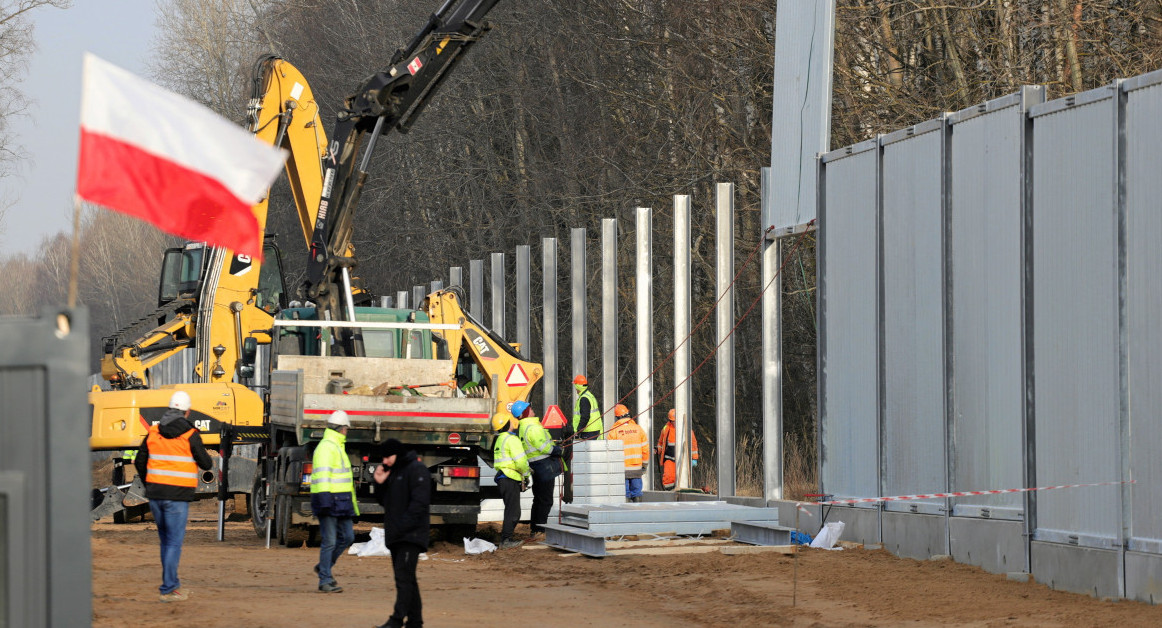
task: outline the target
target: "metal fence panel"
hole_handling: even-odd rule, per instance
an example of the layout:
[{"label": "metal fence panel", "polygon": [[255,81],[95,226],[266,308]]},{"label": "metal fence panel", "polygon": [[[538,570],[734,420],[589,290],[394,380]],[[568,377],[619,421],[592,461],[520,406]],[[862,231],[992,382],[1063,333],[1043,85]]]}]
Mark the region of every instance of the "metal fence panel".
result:
[{"label": "metal fence panel", "polygon": [[[20,519],[12,525],[0,519],[0,543],[6,545],[3,583],[6,589],[0,609],[0,624],[15,626],[86,626],[91,622],[91,564],[88,498],[90,479],[88,437],[90,415],[84,389],[88,359],[88,320],[85,310],[45,310],[36,318],[0,317],[0,404],[5,416],[0,422],[0,499],[5,505],[3,515]],[[23,539],[9,536],[22,533]]]},{"label": "metal fence panel", "polygon": [[[884,137],[882,174],[883,302],[883,489],[887,495],[939,492],[946,488],[944,399],[943,190],[943,120],[934,120]],[[915,501],[884,504],[888,510],[927,510],[931,504]]]},{"label": "metal fence panel", "polygon": [[[949,259],[951,336],[951,380],[952,490],[983,490],[1023,486],[1023,461],[1022,424],[1024,419],[1022,274],[1023,270],[1021,136],[1025,116],[1019,93],[989,102],[983,111],[973,108],[951,116],[951,190]],[[1014,516],[1023,509],[1020,494],[962,497],[953,500],[953,515],[980,516]]]},{"label": "metal fence panel", "polygon": [[[1119,447],[1119,421],[1120,403],[1117,250],[1117,226],[1113,185],[1115,101],[1109,88],[1105,88],[1033,107],[1033,314],[1035,465],[1036,483],[1053,485],[1110,481],[1120,478]],[[1105,547],[1118,533],[1119,498],[1116,486],[1042,492],[1036,496],[1036,539]]]},{"label": "metal fence panel", "polygon": [[1158,455],[1158,444],[1162,442],[1162,361],[1162,329],[1158,325],[1162,304],[1162,246],[1162,214],[1157,203],[1162,196],[1162,177],[1158,177],[1158,165],[1162,160],[1162,72],[1145,76],[1128,90],[1125,116],[1126,130],[1126,323],[1131,441],[1130,446],[1131,473],[1136,482],[1131,488],[1130,549],[1162,553],[1162,456]]},{"label": "metal fence panel", "polygon": [[861,497],[879,494],[878,441],[878,340],[877,289],[878,247],[877,184],[879,164],[878,142],[872,141],[845,150],[825,155],[821,161],[819,300],[822,334],[820,341],[820,430],[821,486],[824,492],[840,496]]}]

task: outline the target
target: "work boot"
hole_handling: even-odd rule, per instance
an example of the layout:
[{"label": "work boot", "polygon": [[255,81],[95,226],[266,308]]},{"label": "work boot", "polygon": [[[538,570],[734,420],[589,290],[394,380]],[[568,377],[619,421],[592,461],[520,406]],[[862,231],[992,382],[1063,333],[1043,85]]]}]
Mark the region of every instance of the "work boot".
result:
[{"label": "work boot", "polygon": [[324,593],[338,593],[343,591],[342,587],[330,582],[319,584],[318,591]]},{"label": "work boot", "polygon": [[158,599],[162,602],[167,602],[184,601],[188,599],[188,594],[179,589],[175,589],[169,593],[160,595]]},{"label": "work boot", "polygon": [[402,628],[403,626],[402,622],[397,621],[389,618],[388,621],[374,628]]},{"label": "work boot", "polygon": [[[316,564],[313,569],[317,577],[320,573],[320,568],[318,564]],[[338,586],[337,580],[332,577],[329,581],[330,585]]]},{"label": "work boot", "polygon": [[520,546],[523,542],[516,540],[512,539],[508,539],[502,541],[500,545],[500,549],[509,549],[514,548]]}]

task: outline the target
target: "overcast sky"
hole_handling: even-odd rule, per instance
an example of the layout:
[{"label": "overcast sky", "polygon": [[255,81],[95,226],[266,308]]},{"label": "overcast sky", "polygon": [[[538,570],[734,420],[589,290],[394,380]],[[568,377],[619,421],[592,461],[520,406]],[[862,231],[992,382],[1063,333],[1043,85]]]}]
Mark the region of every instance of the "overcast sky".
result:
[{"label": "overcast sky", "polygon": [[40,8],[33,13],[38,48],[31,58],[30,68],[20,89],[33,100],[29,116],[16,120],[13,127],[32,160],[22,166],[21,176],[0,180],[0,197],[17,198],[16,203],[8,211],[0,241],[0,257],[20,252],[34,253],[43,236],[72,229],[72,197],[75,187],[79,133],[79,99],[82,52],[88,51],[144,77],[155,31],[155,0],[76,0],[71,9]]}]

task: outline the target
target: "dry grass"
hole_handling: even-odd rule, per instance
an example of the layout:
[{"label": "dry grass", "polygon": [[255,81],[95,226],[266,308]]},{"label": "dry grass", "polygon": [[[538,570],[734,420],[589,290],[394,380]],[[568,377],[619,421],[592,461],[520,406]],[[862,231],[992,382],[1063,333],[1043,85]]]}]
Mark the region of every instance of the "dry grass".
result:
[{"label": "dry grass", "polygon": [[[816,459],[816,451],[813,438],[787,435],[784,440],[784,498],[794,500],[804,500],[804,495],[818,492],[818,483]],[[763,494],[762,440],[750,434],[743,434],[736,444],[736,494],[740,496],[750,496],[757,497]],[[710,477],[708,482],[717,487],[716,477]],[[709,467],[706,475],[713,476],[715,467]]]}]

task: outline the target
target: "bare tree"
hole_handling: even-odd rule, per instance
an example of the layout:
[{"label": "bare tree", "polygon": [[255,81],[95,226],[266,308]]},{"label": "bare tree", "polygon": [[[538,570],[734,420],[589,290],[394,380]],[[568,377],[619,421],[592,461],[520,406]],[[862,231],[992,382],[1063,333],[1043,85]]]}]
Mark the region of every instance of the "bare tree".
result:
[{"label": "bare tree", "polygon": [[[24,114],[29,103],[27,96],[18,87],[28,66],[29,57],[36,49],[35,33],[31,23],[32,12],[43,7],[66,8],[71,5],[71,0],[0,0],[0,180],[12,175],[16,164],[23,157],[23,150],[16,142],[11,130],[12,119]],[[0,234],[3,227],[3,212],[15,199],[0,198]]]}]

